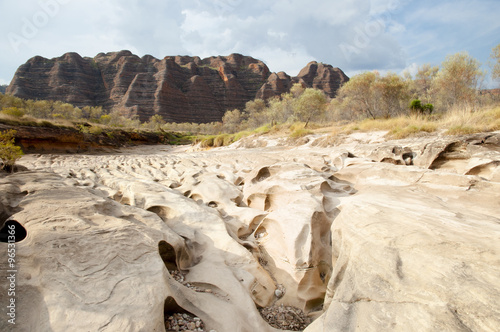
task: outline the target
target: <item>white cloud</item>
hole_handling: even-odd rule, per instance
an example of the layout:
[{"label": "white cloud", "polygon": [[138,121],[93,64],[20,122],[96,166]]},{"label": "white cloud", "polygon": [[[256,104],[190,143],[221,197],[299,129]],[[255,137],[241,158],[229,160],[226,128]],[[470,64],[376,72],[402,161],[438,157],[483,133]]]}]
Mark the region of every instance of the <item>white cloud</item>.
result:
[{"label": "white cloud", "polygon": [[103,0],[72,1],[60,6],[56,14],[15,52],[7,39],[8,31],[21,34],[25,20],[30,20],[43,9],[39,3],[64,0],[24,0],[23,2],[7,1],[0,2],[0,12],[5,13],[0,21],[0,30],[4,33],[0,48],[0,79],[6,81],[12,77],[16,68],[34,55],[50,57],[59,56],[68,51],[76,51],[82,55],[93,56],[100,52],[128,49],[139,55],[151,54],[159,58],[169,55],[183,54],[200,56],[225,55],[235,52],[259,57],[266,62],[272,71],[285,71],[292,75],[313,59],[340,67],[347,72],[372,69],[401,71],[411,63],[438,63],[444,59],[444,55],[461,50],[490,54],[492,40],[498,40],[500,25],[498,18],[500,3],[496,0],[451,1],[371,0],[342,1],[338,0],[278,0],[272,1],[214,0],[210,1],[190,0],[179,1],[169,0]]},{"label": "white cloud", "polygon": [[284,71],[291,76],[296,76],[302,68],[306,66],[311,61],[318,60],[308,54],[306,50],[297,45],[289,50],[278,49],[265,46],[255,50],[250,53],[254,58],[260,59],[266,63],[271,70],[275,72]]},{"label": "white cloud", "polygon": [[418,71],[419,66],[420,67],[417,63],[413,62],[405,68],[398,74],[402,75],[405,73],[409,73],[414,78]]}]

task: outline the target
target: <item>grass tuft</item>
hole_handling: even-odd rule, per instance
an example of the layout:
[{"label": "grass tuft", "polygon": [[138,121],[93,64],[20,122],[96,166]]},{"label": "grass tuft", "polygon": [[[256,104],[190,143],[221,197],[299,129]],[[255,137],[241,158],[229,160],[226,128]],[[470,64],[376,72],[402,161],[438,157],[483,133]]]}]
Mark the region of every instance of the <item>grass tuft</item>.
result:
[{"label": "grass tuft", "polygon": [[290,134],[290,138],[294,138],[295,139],[303,137],[307,135],[313,134],[313,131],[307,129],[301,128],[295,130]]}]

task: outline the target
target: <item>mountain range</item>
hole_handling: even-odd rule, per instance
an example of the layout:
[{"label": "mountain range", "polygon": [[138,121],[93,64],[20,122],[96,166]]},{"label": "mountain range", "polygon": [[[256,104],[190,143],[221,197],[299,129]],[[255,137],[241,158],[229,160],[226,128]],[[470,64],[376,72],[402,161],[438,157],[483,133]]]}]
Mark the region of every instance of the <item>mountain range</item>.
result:
[{"label": "mountain range", "polygon": [[140,57],[128,51],[100,53],[93,58],[81,56],[73,52],[51,59],[35,56],[19,67],[5,93],[27,99],[43,99],[64,101],[80,107],[85,106],[100,106],[110,111],[117,111],[126,116],[137,116],[143,121],[148,120],[152,115],[159,114],[168,122],[194,122],[201,123],[220,121],[225,111],[237,108],[243,109],[247,102],[256,98],[267,99],[289,91],[293,83],[300,83],[305,87],[311,87],[323,90],[327,96],[333,98],[341,85],[349,80],[342,70],[329,65],[313,61],[307,64],[296,77],[292,77],[283,72],[271,73],[266,64],[260,60],[239,54],[232,54],[228,56],[214,56],[202,59],[196,56],[167,56],[161,60],[149,55]]}]

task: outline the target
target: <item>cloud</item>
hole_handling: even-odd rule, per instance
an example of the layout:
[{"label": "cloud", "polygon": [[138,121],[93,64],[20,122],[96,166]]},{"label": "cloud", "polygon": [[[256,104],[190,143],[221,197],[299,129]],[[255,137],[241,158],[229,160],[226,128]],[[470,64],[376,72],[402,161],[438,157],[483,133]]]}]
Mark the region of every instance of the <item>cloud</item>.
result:
[{"label": "cloud", "polygon": [[[181,27],[183,31],[182,38],[184,48],[194,54],[204,55],[236,52],[253,55],[263,55],[267,57],[262,59],[275,71],[294,71],[290,59],[314,59],[347,69],[363,67],[368,68],[377,67],[381,68],[404,67],[405,62],[399,46],[386,30],[386,24],[382,17],[375,20],[371,17],[371,2],[366,0],[347,1],[334,1],[320,0],[312,2],[279,0],[273,2],[255,1],[255,8],[234,0],[234,6],[225,7],[224,16],[220,12],[204,5],[192,7],[183,11],[185,19]],[[376,13],[387,12],[391,7],[386,6],[384,12],[379,5]],[[393,28],[404,30],[402,25],[393,24]],[[280,57],[287,61],[270,61]],[[307,63],[301,63],[302,68]]]},{"label": "cloud", "polygon": [[[0,2],[0,12],[7,13],[0,22],[1,37],[0,50],[0,80],[9,81],[16,68],[34,55],[55,57],[72,50],[86,56],[94,56],[98,53],[127,49],[139,55],[150,54],[159,58],[169,55],[196,55],[200,56],[225,55],[235,52],[253,56],[266,62],[272,71],[285,71],[293,76],[312,59],[337,66],[347,72],[378,69],[399,72],[412,63],[440,63],[447,54],[469,49],[472,55],[487,58],[494,42],[498,42],[500,4],[497,0],[449,1],[436,2],[429,0],[355,0],[351,1],[329,0],[270,0],[213,0],[209,1],[193,0],[176,1],[172,0],[89,0],[85,1],[67,0],[25,0],[21,2],[7,1]],[[23,32],[26,24],[43,15],[52,3],[54,14],[47,14],[48,20],[36,27],[36,32],[27,38]],[[9,32],[25,38],[16,49],[8,39]]]}]

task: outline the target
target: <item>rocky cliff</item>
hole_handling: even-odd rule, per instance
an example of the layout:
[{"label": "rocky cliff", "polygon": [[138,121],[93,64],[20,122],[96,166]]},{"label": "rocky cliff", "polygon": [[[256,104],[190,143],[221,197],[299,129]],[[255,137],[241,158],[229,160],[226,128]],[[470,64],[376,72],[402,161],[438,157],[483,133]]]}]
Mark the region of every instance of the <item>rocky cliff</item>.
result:
[{"label": "rocky cliff", "polygon": [[132,116],[137,115],[142,120],[146,120],[155,114],[161,115],[168,122],[204,122],[219,121],[227,109],[243,108],[246,102],[255,98],[268,98],[288,91],[292,84],[300,81],[304,86],[322,89],[329,97],[334,97],[339,86],[349,79],[340,69],[327,65],[310,62],[297,77],[292,78],[285,73],[271,74],[265,63],[252,57],[235,54],[205,58],[185,56],[168,56],[160,60],[148,55],[141,58],[128,51],[101,53],[93,58],[83,57],[76,53],[68,53],[58,58],[48,59],[38,56],[32,58],[26,63],[20,66],[6,92],[21,98],[59,100],[79,106],[102,106],[111,111],[117,110],[125,115]]},{"label": "rocky cliff", "polygon": [[274,96],[278,96],[283,93],[288,92],[293,84],[300,83],[305,87],[310,87],[323,90],[328,97],[333,98],[335,97],[337,91],[343,83],[347,82],[349,79],[341,69],[325,64],[312,61],[299,72],[298,76],[292,77],[283,72],[276,73],[272,73],[265,84],[260,89],[257,93],[257,98],[266,99]]},{"label": "rocky cliff", "polygon": [[7,89],[8,85],[0,85],[0,93],[5,93],[6,89]]}]

